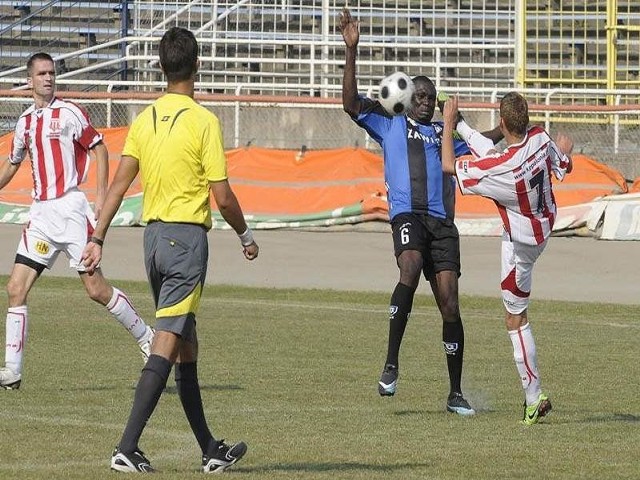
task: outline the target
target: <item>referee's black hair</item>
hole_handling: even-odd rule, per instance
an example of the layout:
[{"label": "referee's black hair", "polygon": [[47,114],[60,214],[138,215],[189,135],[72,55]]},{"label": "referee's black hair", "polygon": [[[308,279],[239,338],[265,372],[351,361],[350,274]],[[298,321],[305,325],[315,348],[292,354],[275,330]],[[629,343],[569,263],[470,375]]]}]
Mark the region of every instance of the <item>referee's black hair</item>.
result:
[{"label": "referee's black hair", "polygon": [[160,41],[159,54],[161,67],[169,82],[173,82],[189,80],[197,71],[198,63],[198,53],[199,47],[196,39],[192,32],[186,29],[179,27],[173,27],[167,30]]}]

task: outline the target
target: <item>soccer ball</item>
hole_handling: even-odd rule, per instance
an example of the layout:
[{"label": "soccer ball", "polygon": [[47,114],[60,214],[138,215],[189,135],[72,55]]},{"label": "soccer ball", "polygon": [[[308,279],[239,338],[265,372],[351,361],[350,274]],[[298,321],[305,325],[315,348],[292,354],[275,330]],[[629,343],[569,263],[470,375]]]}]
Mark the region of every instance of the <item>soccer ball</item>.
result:
[{"label": "soccer ball", "polygon": [[406,113],[410,110],[412,103],[412,98],[415,91],[415,87],[411,78],[406,74],[402,72],[396,72],[382,79],[379,86],[379,102],[386,111],[391,115],[401,115]]}]

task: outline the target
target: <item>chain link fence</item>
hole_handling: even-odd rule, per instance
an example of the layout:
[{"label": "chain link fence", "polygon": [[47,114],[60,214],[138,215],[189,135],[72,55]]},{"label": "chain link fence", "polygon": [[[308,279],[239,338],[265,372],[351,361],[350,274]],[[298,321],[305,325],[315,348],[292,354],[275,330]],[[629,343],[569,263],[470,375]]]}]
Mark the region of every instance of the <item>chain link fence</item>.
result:
[{"label": "chain link fence", "polygon": [[[299,150],[341,148],[347,146],[361,146],[379,154],[379,146],[343,112],[341,104],[335,100],[314,103],[313,99],[274,97],[270,100],[263,97],[252,97],[220,99],[220,96],[203,95],[198,101],[218,116],[223,127],[225,147],[229,149],[251,145],[268,148]],[[640,113],[640,105],[620,107],[619,111],[606,107],[593,107],[588,111],[565,111],[570,107],[530,104],[531,121],[545,126],[552,135],[561,131],[573,136],[576,151],[587,155],[618,170],[630,181],[640,175],[638,159],[640,125],[637,120]],[[96,128],[127,127],[139,112],[152,102],[153,98],[134,98],[135,94],[106,95],[81,93],[61,92],[61,96],[77,103],[86,109]],[[11,92],[11,96],[5,96],[0,90],[0,135],[12,131],[19,116],[31,103],[31,97],[19,96],[20,92]],[[467,103],[461,106],[468,123],[481,131],[491,129],[498,123],[498,113],[494,104]],[[438,112],[434,119],[441,119]],[[576,122],[582,116],[584,121]]]}]

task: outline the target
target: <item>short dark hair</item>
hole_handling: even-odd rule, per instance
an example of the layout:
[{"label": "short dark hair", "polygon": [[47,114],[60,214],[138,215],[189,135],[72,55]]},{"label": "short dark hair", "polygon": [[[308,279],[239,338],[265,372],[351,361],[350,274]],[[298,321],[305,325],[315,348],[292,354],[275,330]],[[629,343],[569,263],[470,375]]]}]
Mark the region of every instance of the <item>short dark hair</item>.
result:
[{"label": "short dark hair", "polygon": [[428,77],[423,75],[420,75],[418,76],[413,77],[412,81],[416,84],[420,84],[422,83],[426,85],[433,85],[435,89],[435,85],[432,80]]},{"label": "short dark hair", "polygon": [[500,115],[507,130],[512,133],[518,135],[522,135],[526,134],[529,123],[528,106],[526,99],[523,96],[516,92],[508,92],[502,99],[500,105]]},{"label": "short dark hair", "polygon": [[55,64],[53,58],[47,53],[43,52],[39,52],[34,54],[28,59],[26,66],[27,68],[27,72],[28,76],[31,76],[34,62],[38,60],[46,60],[51,62]]},{"label": "short dark hair", "polygon": [[192,32],[186,29],[179,27],[173,27],[166,31],[160,42],[159,52],[161,67],[169,82],[189,80],[197,72],[198,50],[198,44]]}]

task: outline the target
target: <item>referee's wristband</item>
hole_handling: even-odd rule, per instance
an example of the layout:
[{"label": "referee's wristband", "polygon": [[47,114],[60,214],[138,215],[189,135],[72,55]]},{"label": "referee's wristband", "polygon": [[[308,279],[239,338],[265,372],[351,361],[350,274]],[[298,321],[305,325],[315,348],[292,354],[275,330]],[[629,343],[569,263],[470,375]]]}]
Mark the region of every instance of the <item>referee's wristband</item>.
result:
[{"label": "referee's wristband", "polygon": [[102,247],[104,243],[104,240],[98,238],[93,236],[90,237],[90,242],[97,244],[97,245]]},{"label": "referee's wristband", "polygon": [[247,228],[244,233],[238,235],[239,238],[243,247],[246,247],[254,243],[254,241],[253,234],[251,229],[247,227]]}]

